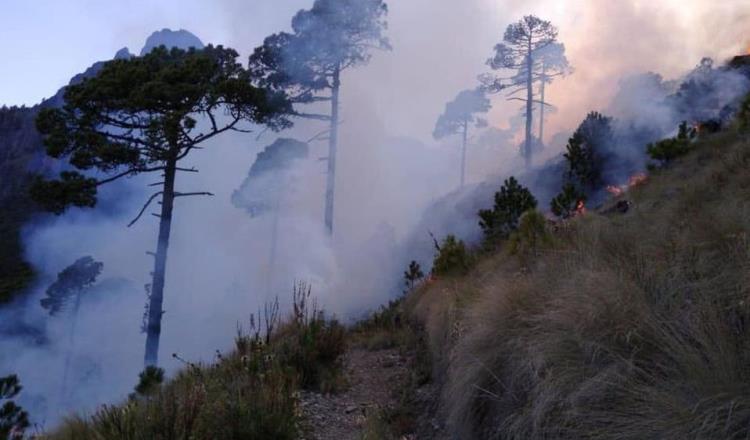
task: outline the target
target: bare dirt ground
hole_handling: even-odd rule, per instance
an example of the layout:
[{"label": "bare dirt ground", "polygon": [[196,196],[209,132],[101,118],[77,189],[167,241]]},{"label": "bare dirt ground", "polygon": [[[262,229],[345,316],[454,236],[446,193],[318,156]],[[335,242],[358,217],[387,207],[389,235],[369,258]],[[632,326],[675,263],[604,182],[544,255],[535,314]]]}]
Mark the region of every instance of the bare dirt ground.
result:
[{"label": "bare dirt ground", "polygon": [[[404,394],[415,387],[410,387],[410,355],[404,355],[397,349],[387,349],[372,351],[361,348],[351,348],[345,356],[344,360],[347,389],[337,394],[329,395],[307,392],[301,395],[301,409],[303,414],[305,434],[303,440],[358,440],[363,438],[369,418],[382,414],[393,414],[403,410]],[[421,387],[413,390],[411,410],[418,414],[413,414],[413,432],[385,439],[411,440],[424,439],[437,440],[446,439],[440,421],[430,413],[435,394],[427,387]]]}]

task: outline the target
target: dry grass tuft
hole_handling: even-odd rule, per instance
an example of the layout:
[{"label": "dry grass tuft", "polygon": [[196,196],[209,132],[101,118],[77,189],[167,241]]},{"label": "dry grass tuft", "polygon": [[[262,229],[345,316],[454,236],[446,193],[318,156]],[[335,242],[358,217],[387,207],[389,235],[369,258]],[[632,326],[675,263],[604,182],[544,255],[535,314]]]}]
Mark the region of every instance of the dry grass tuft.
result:
[{"label": "dry grass tuft", "polygon": [[505,439],[744,439],[750,436],[750,297],[750,144],[727,132],[701,139],[695,151],[625,195],[634,205],[628,214],[607,216],[589,213],[556,233],[554,246],[538,253],[529,264],[503,251],[479,263],[468,277],[440,280],[409,297],[412,313],[425,323],[437,370],[445,372],[445,403],[454,433],[460,438]]},{"label": "dry grass tuft", "polygon": [[126,404],[104,407],[89,417],[77,416],[68,420],[55,432],[45,437],[54,440],[131,440],[226,439],[297,439],[300,433],[297,395],[300,388],[334,391],[342,381],[340,358],[345,350],[345,330],[334,320],[328,320],[311,302],[309,288],[302,283],[294,288],[294,313],[286,320],[279,320],[275,302],[267,308],[265,330],[271,332],[268,336],[259,330],[260,324],[253,319],[249,336],[238,331],[235,351],[229,356],[218,355],[218,361],[213,365],[186,364],[186,368],[172,380],[145,395],[133,395]]}]

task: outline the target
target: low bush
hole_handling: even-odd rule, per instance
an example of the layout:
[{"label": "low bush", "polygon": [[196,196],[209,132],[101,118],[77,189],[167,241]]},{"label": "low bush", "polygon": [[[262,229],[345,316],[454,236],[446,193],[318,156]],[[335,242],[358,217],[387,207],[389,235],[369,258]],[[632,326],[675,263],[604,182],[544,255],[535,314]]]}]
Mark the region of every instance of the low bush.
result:
[{"label": "low bush", "polygon": [[438,247],[438,252],[434,259],[432,271],[434,275],[462,275],[467,273],[473,264],[473,257],[462,240],[457,239],[454,235],[448,235]]},{"label": "low bush", "polygon": [[298,389],[302,388],[327,389],[337,382],[340,375],[340,357],[345,348],[344,328],[334,320],[328,320],[311,302],[310,287],[299,283],[294,290],[294,311],[288,320],[279,320],[277,302],[267,306],[265,316],[265,334],[261,329],[261,317],[253,317],[249,334],[238,329],[234,352],[228,355],[217,354],[217,362],[211,365],[197,364],[184,361],[186,368],[174,378],[162,385],[159,369],[144,370],[136,393],[123,405],[103,407],[90,417],[77,416],[69,419],[55,432],[45,437],[54,440],[106,440],[259,439],[299,439]]},{"label": "low bush", "polygon": [[518,222],[522,214],[531,209],[535,209],[537,205],[537,201],[528,189],[519,184],[515,177],[511,177],[504,182],[499,192],[495,193],[493,208],[488,210],[480,210],[478,214],[480,218],[479,224],[484,234],[485,240],[485,244],[491,247],[496,244],[499,240],[507,238],[518,226]]},{"label": "low bush", "polygon": [[695,137],[696,133],[694,129],[688,127],[687,122],[683,121],[680,125],[678,135],[673,138],[666,139],[647,145],[647,152],[650,158],[658,163],[659,166],[663,168],[669,166],[674,160],[687,154],[691,149],[691,140]]},{"label": "low bush", "polygon": [[540,251],[543,247],[548,246],[552,243],[552,237],[550,233],[547,229],[547,220],[543,214],[536,210],[530,210],[523,214],[520,219],[518,229],[511,236],[509,240],[509,250],[511,254],[517,255],[523,260],[527,260],[528,258],[538,256]]}]

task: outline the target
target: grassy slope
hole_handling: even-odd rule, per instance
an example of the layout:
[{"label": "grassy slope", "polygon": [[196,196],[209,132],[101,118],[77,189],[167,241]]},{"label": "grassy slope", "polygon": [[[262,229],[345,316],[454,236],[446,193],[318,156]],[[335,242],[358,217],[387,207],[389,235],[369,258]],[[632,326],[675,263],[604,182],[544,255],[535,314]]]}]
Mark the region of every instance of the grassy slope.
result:
[{"label": "grassy slope", "polygon": [[173,379],[162,385],[156,385],[118,405],[106,406],[87,416],[80,415],[71,417],[53,432],[40,437],[52,440],[102,440],[265,439],[290,440],[298,438],[302,431],[298,404],[299,390],[308,389],[330,392],[341,387],[341,356],[345,350],[345,329],[334,320],[329,320],[310,303],[309,291],[302,284],[295,289],[294,314],[281,321],[273,304],[267,306],[264,321],[252,321],[251,335],[239,334],[235,341],[235,350],[229,355],[217,355],[217,362],[209,365],[186,364],[186,368]]},{"label": "grassy slope", "polygon": [[[750,316],[747,301],[750,271],[750,144],[728,131],[699,140],[694,152],[667,170],[653,174],[647,183],[625,195],[634,205],[628,214],[601,215],[593,212],[554,229],[552,242],[522,258],[504,249],[483,255],[468,275],[431,281],[352,330],[353,342],[375,346],[426,346],[429,352],[414,366],[416,388],[430,377],[421,364],[432,363],[432,379],[443,385],[443,404],[455,436],[470,439],[703,439],[746,438],[750,428]],[[300,432],[295,395],[300,386],[319,387],[336,382],[337,359],[343,351],[344,335],[338,326],[310,332],[309,321],[295,318],[277,330],[271,344],[262,347],[240,337],[237,352],[210,366],[192,366],[154,394],[101,410],[92,417],[73,419],[48,438],[69,439],[214,438],[293,438]],[[368,422],[391,425],[366,430],[365,438],[398,438],[395,433],[412,431],[419,418],[411,387],[404,393],[404,406],[395,413],[371,417]],[[408,323],[417,322],[426,339],[413,331]]]},{"label": "grassy slope", "polygon": [[444,403],[452,428],[459,438],[504,439],[717,439],[746,438],[750,432],[750,237],[750,143],[729,131],[700,139],[692,153],[667,170],[653,173],[648,182],[625,195],[634,205],[628,214],[600,215],[592,212],[556,229],[553,244],[522,260],[505,250],[483,258],[467,277],[441,279],[423,286],[407,298],[407,307],[426,327],[436,375],[444,381]]}]

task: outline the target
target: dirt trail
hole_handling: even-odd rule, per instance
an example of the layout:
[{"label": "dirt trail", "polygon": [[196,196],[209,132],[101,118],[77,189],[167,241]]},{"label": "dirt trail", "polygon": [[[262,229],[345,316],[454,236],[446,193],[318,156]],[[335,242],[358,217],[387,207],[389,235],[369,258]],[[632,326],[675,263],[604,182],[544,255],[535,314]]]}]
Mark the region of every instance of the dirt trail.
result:
[{"label": "dirt trail", "polygon": [[[390,349],[371,351],[360,348],[352,348],[346,354],[344,360],[346,378],[349,385],[348,389],[338,394],[330,395],[323,395],[316,393],[304,392],[301,397],[301,405],[306,433],[303,440],[360,440],[369,415],[392,411],[398,407],[402,391],[408,386],[410,378],[410,359],[401,354],[398,349]],[[439,429],[437,425],[429,437],[415,433],[404,436],[400,439],[410,440],[424,438],[437,439],[442,437],[434,434]],[[424,393],[420,389],[416,393]]]}]

